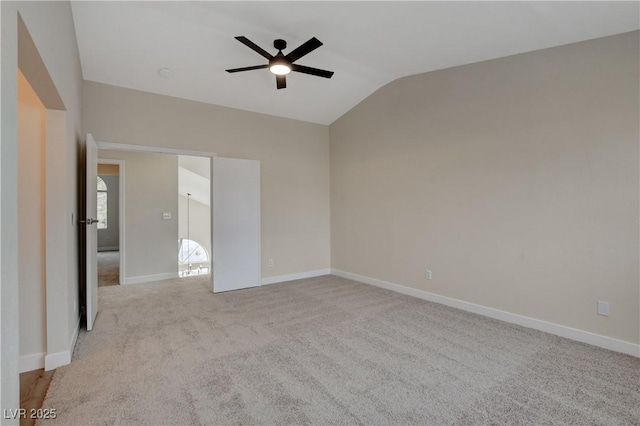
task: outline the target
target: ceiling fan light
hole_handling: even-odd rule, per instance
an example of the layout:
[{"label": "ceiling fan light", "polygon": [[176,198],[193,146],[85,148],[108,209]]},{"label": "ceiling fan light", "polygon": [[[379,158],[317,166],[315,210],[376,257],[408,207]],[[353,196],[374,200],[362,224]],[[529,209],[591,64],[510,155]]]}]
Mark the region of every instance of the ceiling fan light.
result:
[{"label": "ceiling fan light", "polygon": [[286,75],[290,73],[292,69],[288,66],[284,64],[275,64],[270,67],[270,71],[274,74],[279,75]]}]

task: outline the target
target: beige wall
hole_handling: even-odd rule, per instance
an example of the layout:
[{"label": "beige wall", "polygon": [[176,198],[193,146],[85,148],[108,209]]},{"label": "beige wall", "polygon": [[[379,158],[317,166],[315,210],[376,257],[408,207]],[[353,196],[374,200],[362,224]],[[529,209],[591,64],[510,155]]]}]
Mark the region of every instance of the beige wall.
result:
[{"label": "beige wall", "polygon": [[[83,126],[85,132],[92,133],[97,141],[213,152],[219,156],[259,160],[261,164],[261,238],[262,276],[267,277],[329,268],[329,143],[327,126],[280,118],[90,82],[85,82],[83,94]],[[274,260],[274,267],[267,266],[268,258]]]},{"label": "beige wall", "polygon": [[[173,274],[177,277],[178,249],[178,157],[173,155],[125,151],[98,150],[98,159],[109,159],[124,160],[124,180],[125,208],[124,212],[125,218],[124,227],[125,251],[124,255],[125,273],[124,282],[157,275]],[[170,212],[173,217],[169,220],[163,220],[163,212]]]},{"label": "beige wall", "polygon": [[[19,350],[18,320],[19,316],[19,276],[17,256],[18,230],[17,77],[18,64],[47,109],[46,185],[47,231],[47,351],[49,355],[59,354],[58,359],[66,357],[73,339],[78,317],[78,244],[77,227],[71,222],[71,215],[78,213],[78,191],[77,161],[81,138],[80,133],[81,71],[71,9],[68,2],[17,2],[1,1],[0,6],[2,35],[1,39],[0,82],[1,97],[0,114],[0,232],[2,236],[0,248],[1,337],[0,380],[1,409],[14,409],[19,406],[18,362]],[[29,40],[19,35],[19,15],[29,31]]]},{"label": "beige wall", "polygon": [[19,212],[18,225],[20,232],[18,236],[18,263],[20,275],[19,295],[20,323],[20,356],[39,355],[46,352],[45,247],[45,184],[44,180],[45,168],[46,109],[22,73],[18,72],[18,208]]},{"label": "beige wall", "polygon": [[[639,342],[639,180],[638,153],[639,36],[636,32],[403,78],[382,88],[331,125],[331,243],[333,268],[587,331],[629,342]],[[611,317],[596,315],[596,300],[610,301]],[[425,269],[432,269],[433,280],[425,280]]]}]

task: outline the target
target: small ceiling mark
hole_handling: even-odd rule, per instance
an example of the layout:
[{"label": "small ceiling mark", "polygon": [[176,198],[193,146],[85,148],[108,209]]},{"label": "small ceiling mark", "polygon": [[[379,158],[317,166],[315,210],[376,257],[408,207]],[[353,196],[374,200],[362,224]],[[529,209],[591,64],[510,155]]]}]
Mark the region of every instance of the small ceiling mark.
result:
[{"label": "small ceiling mark", "polygon": [[170,69],[166,68],[161,68],[158,70],[158,74],[162,77],[166,78],[170,78],[173,76],[173,72]]}]

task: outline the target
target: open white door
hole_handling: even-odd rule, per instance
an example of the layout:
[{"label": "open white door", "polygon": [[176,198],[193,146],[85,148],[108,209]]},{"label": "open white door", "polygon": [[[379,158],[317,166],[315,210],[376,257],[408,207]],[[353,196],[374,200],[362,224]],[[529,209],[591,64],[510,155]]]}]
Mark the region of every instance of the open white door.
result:
[{"label": "open white door", "polygon": [[260,161],[214,157],[213,166],[213,293],[259,286],[261,277],[260,250]]},{"label": "open white door", "polygon": [[86,224],[86,308],[87,330],[91,332],[98,310],[97,261],[97,167],[97,145],[91,134],[88,133],[86,141],[86,185],[85,189],[86,209],[86,213],[85,220],[79,222]]}]

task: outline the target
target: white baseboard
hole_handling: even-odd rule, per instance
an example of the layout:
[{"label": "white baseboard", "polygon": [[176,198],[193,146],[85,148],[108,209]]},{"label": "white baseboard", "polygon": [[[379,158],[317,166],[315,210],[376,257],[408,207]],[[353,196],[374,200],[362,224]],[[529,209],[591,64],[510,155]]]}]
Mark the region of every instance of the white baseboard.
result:
[{"label": "white baseboard", "polygon": [[330,273],[338,276],[411,296],[437,303],[471,312],[492,318],[545,332],[610,350],[634,356],[640,358],[640,345],[557,324],[496,309],[416,289],[393,283],[334,269]]},{"label": "white baseboard", "polygon": [[71,355],[70,351],[56,352],[58,353],[47,354],[44,359],[45,363],[44,367],[45,371],[49,371],[62,366],[67,365],[71,362]]},{"label": "white baseboard", "polygon": [[314,277],[331,274],[331,269],[328,268],[324,269],[310,271],[283,275],[264,278],[261,279],[261,285],[266,285],[295,280]]},{"label": "white baseboard", "polygon": [[70,341],[69,346],[70,355],[72,356],[74,351],[77,340],[79,334],[81,318],[80,315],[77,320],[76,326],[74,332],[71,337]]},{"label": "white baseboard", "polygon": [[173,272],[161,274],[149,275],[133,277],[127,277],[123,280],[125,285],[151,282],[164,280],[178,278],[178,271]]},{"label": "white baseboard", "polygon": [[19,372],[21,373],[40,369],[44,368],[45,362],[45,352],[21,356],[19,362]]},{"label": "white baseboard", "polygon": [[76,326],[69,342],[68,350],[50,354],[47,354],[44,358],[44,367],[45,371],[49,371],[62,366],[67,365],[71,363],[71,359],[77,339],[79,333],[80,325],[80,316],[77,321]]}]

